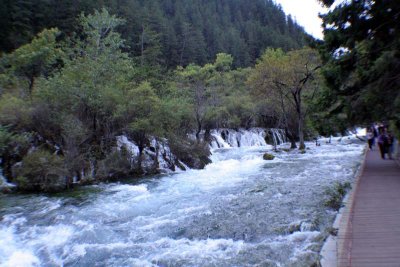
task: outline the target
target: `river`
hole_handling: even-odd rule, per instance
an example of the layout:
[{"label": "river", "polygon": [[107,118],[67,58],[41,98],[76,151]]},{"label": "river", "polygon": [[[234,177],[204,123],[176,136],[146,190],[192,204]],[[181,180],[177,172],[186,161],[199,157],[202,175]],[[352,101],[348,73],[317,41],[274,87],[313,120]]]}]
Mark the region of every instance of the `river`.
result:
[{"label": "river", "polygon": [[134,179],[121,182],[82,187],[62,194],[46,195],[0,195],[0,266],[206,266],[311,266],[318,258],[320,249],[326,236],[326,229],[331,226],[336,213],[323,205],[327,198],[326,190],[336,182],[352,182],[362,160],[364,146],[354,138],[334,139],[330,145],[322,139],[321,147],[309,142],[306,154],[295,152],[272,152],[276,157],[273,161],[264,161],[261,156],[267,151],[271,153],[271,146],[214,149],[212,157],[213,162],[203,170],[190,170],[183,172],[166,174],[139,180]]}]

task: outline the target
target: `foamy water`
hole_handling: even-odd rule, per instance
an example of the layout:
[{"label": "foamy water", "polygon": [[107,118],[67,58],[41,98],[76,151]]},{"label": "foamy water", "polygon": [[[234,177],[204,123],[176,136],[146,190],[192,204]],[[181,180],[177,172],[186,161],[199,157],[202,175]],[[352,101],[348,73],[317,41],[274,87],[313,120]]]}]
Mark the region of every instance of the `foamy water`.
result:
[{"label": "foamy water", "polygon": [[213,162],[203,170],[193,170],[136,181],[90,186],[68,193],[50,196],[14,195],[0,196],[0,266],[204,266],[308,266],[318,259],[318,252],[323,243],[324,231],[332,222],[335,213],[324,207],[325,190],[335,182],[352,181],[362,158],[363,145],[347,138],[339,142],[334,140],[332,144],[323,143],[320,147],[310,144],[306,154],[279,152],[273,161],[262,161],[262,154],[267,151],[272,152],[270,147],[229,148],[213,151]]}]

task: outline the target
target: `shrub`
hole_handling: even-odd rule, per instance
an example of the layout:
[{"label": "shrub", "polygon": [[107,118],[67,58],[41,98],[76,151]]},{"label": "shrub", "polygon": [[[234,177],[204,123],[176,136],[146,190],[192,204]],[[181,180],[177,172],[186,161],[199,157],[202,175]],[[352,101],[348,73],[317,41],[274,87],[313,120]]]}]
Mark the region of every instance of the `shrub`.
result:
[{"label": "shrub", "polygon": [[11,171],[11,167],[16,163],[22,160],[22,158],[27,152],[30,146],[30,142],[32,138],[31,133],[24,133],[18,134],[11,131],[9,127],[5,127],[0,125],[0,150],[1,166],[3,169],[3,173],[8,179],[12,179]]},{"label": "shrub", "polygon": [[104,160],[99,161],[98,166],[97,176],[103,179],[112,179],[112,180],[121,178],[125,178],[134,173],[131,165],[130,158],[131,157],[124,147],[119,151],[115,150],[109,153]]},{"label": "shrub", "polygon": [[325,192],[328,197],[328,199],[324,202],[325,206],[331,208],[335,210],[339,210],[342,206],[342,202],[344,197],[348,191],[351,187],[351,183],[347,182],[342,183],[336,182],[333,187],[327,189]]},{"label": "shrub", "polygon": [[21,129],[22,128],[28,127],[32,124],[31,117],[31,112],[30,103],[20,98],[14,96],[10,94],[3,94],[0,99],[0,124],[5,125],[11,125],[15,128]]},{"label": "shrub", "polygon": [[36,191],[53,192],[65,189],[67,182],[66,176],[68,172],[64,166],[64,161],[62,157],[52,154],[45,150],[38,149],[24,157],[21,164],[15,167],[13,172],[19,189],[23,191]]}]

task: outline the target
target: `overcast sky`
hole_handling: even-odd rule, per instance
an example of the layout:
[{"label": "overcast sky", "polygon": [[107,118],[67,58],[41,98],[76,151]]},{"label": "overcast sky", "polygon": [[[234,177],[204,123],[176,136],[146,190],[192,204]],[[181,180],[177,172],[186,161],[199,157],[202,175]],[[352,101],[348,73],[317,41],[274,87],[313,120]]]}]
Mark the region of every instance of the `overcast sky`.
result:
[{"label": "overcast sky", "polygon": [[299,25],[303,26],[306,31],[307,32],[317,38],[322,39],[322,32],[321,25],[322,21],[318,18],[318,13],[324,13],[325,9],[321,7],[317,0],[274,0],[276,3],[281,5],[283,10],[287,15],[291,14],[294,19],[296,20]]}]

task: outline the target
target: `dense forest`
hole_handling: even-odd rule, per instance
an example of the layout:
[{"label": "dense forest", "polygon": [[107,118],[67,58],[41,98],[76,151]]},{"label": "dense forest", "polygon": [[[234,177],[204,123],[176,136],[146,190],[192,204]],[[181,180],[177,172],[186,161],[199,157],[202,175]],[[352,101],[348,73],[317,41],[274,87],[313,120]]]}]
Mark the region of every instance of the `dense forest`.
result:
[{"label": "dense forest", "polygon": [[[158,173],[160,158],[172,168],[203,168],[209,161],[210,130],[221,128],[235,128],[266,127],[283,129],[293,148],[305,149],[305,140],[321,134],[342,133],[349,125],[370,123],[372,115],[379,105],[365,112],[365,105],[375,104],[376,84],[386,84],[385,88],[392,95],[382,95],[385,105],[377,114],[396,125],[398,113],[398,75],[394,67],[398,62],[398,40],[391,35],[398,34],[396,26],[389,27],[387,39],[390,46],[382,45],[380,37],[366,40],[362,34],[354,44],[345,42],[353,35],[341,31],[343,27],[329,28],[346,9],[348,5],[339,6],[324,18],[326,39],[323,43],[308,39],[314,49],[304,46],[307,36],[298,25],[271,1],[218,0],[200,1],[159,0],[155,1],[3,1],[1,24],[3,29],[0,41],[2,52],[0,60],[0,153],[2,174],[10,181],[17,184],[21,191],[60,191],[77,182],[85,183]],[[122,137],[134,143],[137,148],[137,155],[117,144]]]},{"label": "dense forest", "polygon": [[213,61],[217,53],[225,52],[234,57],[233,67],[251,66],[267,47],[281,48],[286,51],[304,46],[306,35],[304,31],[290,16],[286,16],[280,7],[276,6],[272,0],[255,0],[251,1],[241,0],[232,1],[210,0],[205,1],[163,0],[60,0],[19,0],[15,1],[1,0],[0,21],[1,30],[0,41],[0,51],[9,52],[30,41],[33,37],[44,29],[57,27],[66,36],[82,33],[76,19],[82,12],[88,14],[104,6],[113,14],[124,19],[126,23],[119,26],[118,30],[125,41],[124,48],[132,57],[136,57],[141,64],[152,65],[160,65],[167,67],[185,66],[191,63],[204,64]]},{"label": "dense forest", "polygon": [[[201,168],[209,162],[209,130],[216,128],[262,127],[284,127],[294,146],[298,136],[296,118],[304,118],[303,114],[285,110],[286,104],[274,105],[274,98],[283,96],[266,87],[276,85],[275,80],[285,76],[294,78],[292,83],[301,78],[296,72],[302,69],[304,56],[312,52],[306,49],[288,52],[293,49],[300,49],[305,43],[306,33],[272,1],[157,1],[3,1],[1,21],[2,27],[0,70],[0,153],[3,174],[21,190],[60,191],[77,180],[83,183],[158,172],[159,154],[165,152],[162,147],[166,144],[175,156],[170,158],[163,154],[163,158],[173,169],[182,163],[192,168]],[[260,76],[247,67],[253,66],[268,46],[270,57],[285,60],[279,77],[271,77],[269,85],[259,85]],[[117,136],[127,136],[138,148],[138,155],[130,155],[130,151],[117,149]],[[261,59],[255,68],[262,73],[269,65],[263,65]],[[296,68],[288,68],[291,58],[298,58]],[[153,161],[150,165],[145,162],[150,156]]]}]

